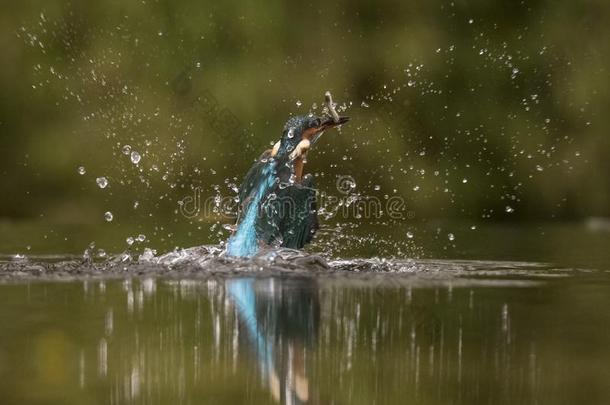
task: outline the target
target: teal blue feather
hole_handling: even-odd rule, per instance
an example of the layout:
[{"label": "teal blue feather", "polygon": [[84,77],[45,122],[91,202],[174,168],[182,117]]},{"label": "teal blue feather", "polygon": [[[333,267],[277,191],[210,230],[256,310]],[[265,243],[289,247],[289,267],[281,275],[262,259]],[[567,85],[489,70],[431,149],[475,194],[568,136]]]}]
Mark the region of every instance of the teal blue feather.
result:
[{"label": "teal blue feather", "polygon": [[238,257],[251,257],[258,253],[260,246],[260,226],[256,225],[261,219],[261,205],[264,199],[270,192],[276,183],[275,178],[275,172],[276,162],[272,159],[261,159],[248,173],[240,194],[243,210],[239,224],[235,234],[231,236],[227,243],[226,255]]}]

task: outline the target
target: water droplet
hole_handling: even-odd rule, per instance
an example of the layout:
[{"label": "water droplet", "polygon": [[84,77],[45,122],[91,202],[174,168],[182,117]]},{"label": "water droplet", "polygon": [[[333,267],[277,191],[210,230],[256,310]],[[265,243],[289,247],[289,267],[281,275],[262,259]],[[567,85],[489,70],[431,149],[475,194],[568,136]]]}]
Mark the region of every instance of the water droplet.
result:
[{"label": "water droplet", "polygon": [[412,239],[414,236],[415,235],[411,232],[409,230],[406,234],[407,238]]},{"label": "water droplet", "polygon": [[455,239],[455,237],[453,233],[450,233],[447,235],[449,240],[452,241],[456,240]]},{"label": "water droplet", "polygon": [[537,164],[536,169],[537,171],[542,172],[544,170],[542,166],[538,165]]},{"label": "water droplet", "polygon": [[133,245],[134,241],[134,238],[130,236],[126,238],[126,242],[129,246]]},{"label": "water droplet", "polygon": [[507,213],[512,213],[514,212],[514,208],[510,207],[511,206],[507,206],[506,205],[505,210]]},{"label": "water droplet", "polygon": [[139,234],[136,239],[139,242],[144,242],[146,240],[146,236],[143,234]]},{"label": "water droplet", "polygon": [[131,146],[126,144],[127,145],[124,145],[122,149],[122,153],[125,155],[129,155],[131,151]]},{"label": "water droplet", "polygon": [[107,211],[106,213],[105,211],[104,218],[107,222],[111,222],[113,219],[113,214],[109,211]]},{"label": "water droplet", "polygon": [[364,101],[361,102],[361,107],[366,108],[367,108],[370,106]]},{"label": "water droplet", "polygon": [[477,228],[477,226],[475,225],[473,225],[469,228],[472,230],[476,230]]},{"label": "water droplet", "polygon": [[98,177],[97,179],[96,177],[96,182],[98,186],[98,187],[103,189],[107,187],[108,183],[108,181],[106,177]]},{"label": "water droplet", "polygon": [[133,163],[137,165],[140,161],[141,159],[141,155],[136,151],[132,151],[131,154],[130,158],[132,162]]},{"label": "water droplet", "polygon": [[86,173],[86,170],[84,166],[79,166],[77,170],[78,174],[83,175]]},{"label": "water droplet", "polygon": [[463,180],[462,178],[462,183],[464,183],[464,184],[468,182],[468,179],[464,178]]},{"label": "water droplet", "polygon": [[381,186],[379,185],[375,185],[374,188],[375,191],[379,191],[381,188]]},{"label": "water droplet", "polygon": [[296,106],[299,107],[301,107],[302,103],[300,100],[297,100],[296,102]]},{"label": "water droplet", "polygon": [[470,24],[473,24],[474,20],[474,18],[473,20],[472,18],[468,20],[469,25]]}]

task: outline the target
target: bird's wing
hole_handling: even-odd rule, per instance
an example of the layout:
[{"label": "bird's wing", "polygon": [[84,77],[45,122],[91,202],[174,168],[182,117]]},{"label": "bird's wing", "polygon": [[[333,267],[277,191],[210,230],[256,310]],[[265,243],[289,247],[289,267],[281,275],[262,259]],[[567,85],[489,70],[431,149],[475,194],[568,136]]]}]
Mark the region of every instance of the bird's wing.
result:
[{"label": "bird's wing", "polygon": [[296,184],[283,188],[280,187],[276,192],[280,200],[284,202],[280,215],[278,226],[283,247],[295,249],[300,249],[310,242],[319,227],[316,202],[316,191],[313,187],[313,178],[307,175],[303,180],[302,184]]},{"label": "bird's wing", "polygon": [[265,151],[248,171],[240,187],[238,194],[240,206],[243,210],[247,204],[248,200],[251,195],[252,191],[262,176],[263,169],[271,155],[271,150]]},{"label": "bird's wing", "polygon": [[[262,203],[263,207],[261,213],[265,218],[257,222],[257,232],[261,240],[270,245],[279,240],[281,241],[281,246],[298,250],[311,241],[319,226],[317,214],[316,199],[316,191],[313,184],[313,179],[312,175],[306,175],[300,184],[273,187],[273,192],[267,195]],[[253,166],[248,171],[243,181],[238,194],[240,203],[241,212],[244,212],[250,202],[262,180],[268,177],[268,161],[271,156],[271,149],[264,152]],[[287,177],[285,172],[275,174],[281,178]]]}]

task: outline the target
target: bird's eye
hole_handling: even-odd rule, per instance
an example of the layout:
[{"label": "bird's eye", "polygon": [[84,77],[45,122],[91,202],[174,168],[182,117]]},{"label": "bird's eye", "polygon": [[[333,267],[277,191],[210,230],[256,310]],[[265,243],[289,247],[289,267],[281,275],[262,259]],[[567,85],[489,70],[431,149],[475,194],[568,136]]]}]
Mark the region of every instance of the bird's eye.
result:
[{"label": "bird's eye", "polygon": [[317,118],[313,120],[312,127],[316,127],[317,128],[321,126],[321,122],[320,118]]}]

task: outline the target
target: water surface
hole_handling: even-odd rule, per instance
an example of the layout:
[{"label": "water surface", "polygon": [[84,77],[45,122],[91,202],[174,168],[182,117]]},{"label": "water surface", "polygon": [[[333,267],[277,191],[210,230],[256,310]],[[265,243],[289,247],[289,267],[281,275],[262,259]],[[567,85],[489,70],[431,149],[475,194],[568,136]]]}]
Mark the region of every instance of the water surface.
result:
[{"label": "water surface", "polygon": [[610,397],[610,312],[610,275],[603,270],[588,270],[527,263],[460,261],[411,261],[401,264],[362,260],[360,262],[330,261],[331,271],[324,273],[257,271],[194,276],[187,273],[172,278],[127,272],[127,277],[112,279],[91,275],[52,282],[45,279],[5,278],[0,290],[0,404],[164,404],[171,403],[294,404],[413,404],[536,403],[541,404],[606,403]]}]

